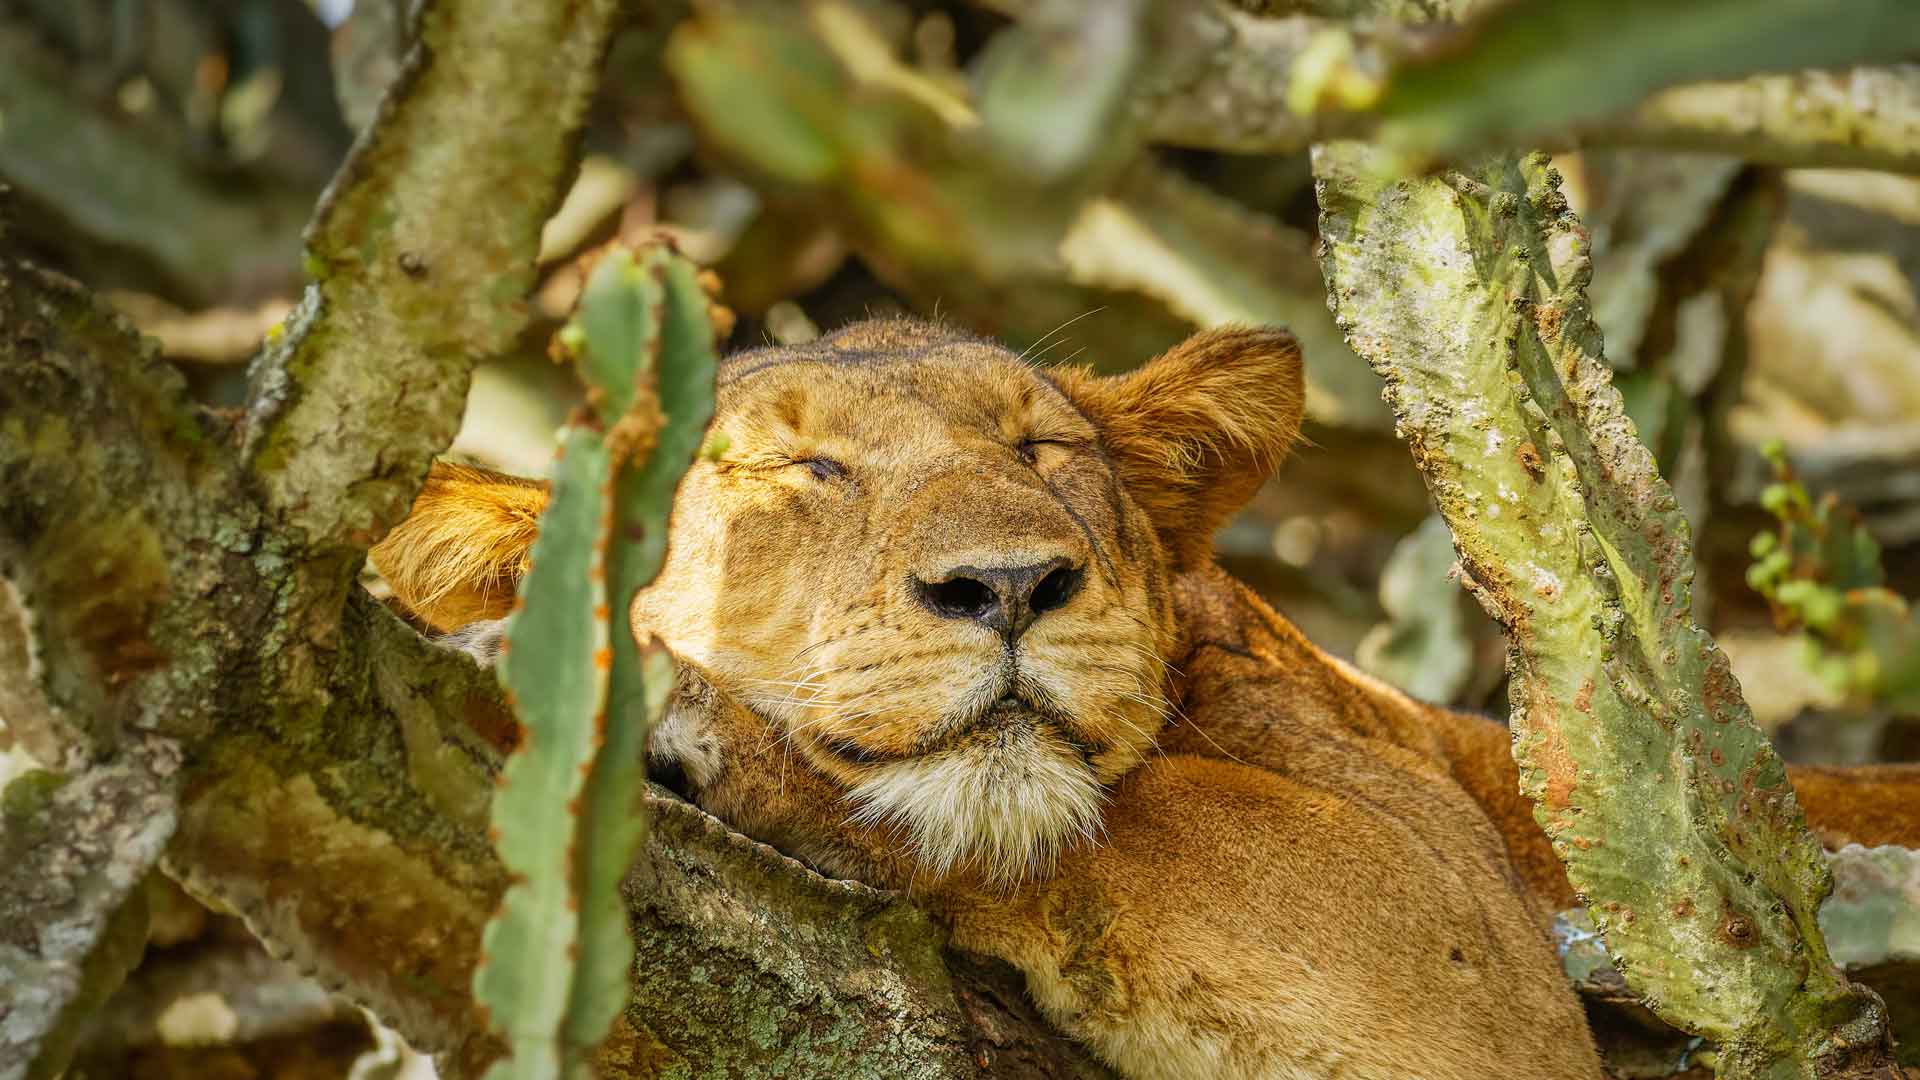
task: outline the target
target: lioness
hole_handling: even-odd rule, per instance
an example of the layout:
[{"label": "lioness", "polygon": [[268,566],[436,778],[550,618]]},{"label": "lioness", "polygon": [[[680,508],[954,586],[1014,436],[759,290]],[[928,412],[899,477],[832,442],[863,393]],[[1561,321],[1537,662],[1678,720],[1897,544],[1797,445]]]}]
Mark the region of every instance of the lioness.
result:
[{"label": "lioness", "polygon": [[[1301,422],[1301,356],[1281,330],[1209,330],[1124,377],[1030,366],[997,345],[919,321],[858,323],[808,346],[747,351],[722,366],[715,426],[727,449],[688,473],[677,498],[665,571],[634,603],[634,625],[664,640],[682,662],[687,684],[652,740],[652,757],[680,769],[695,800],[733,825],[834,873],[907,890],[950,922],[957,945],[1011,961],[1048,1017],[1135,1078],[1308,1077],[1567,1080],[1602,1076],[1593,1042],[1544,930],[1550,912],[1573,898],[1521,795],[1503,726],[1423,705],[1323,653],[1212,562],[1211,536],[1287,454]],[[402,602],[433,626],[481,643],[508,609],[546,493],[541,484],[439,465],[407,520],[372,553]],[[1870,844],[1920,835],[1912,805],[1853,815],[1851,780],[1796,774],[1812,814]],[[1912,784],[1913,771],[1885,770],[1874,782]]]}]

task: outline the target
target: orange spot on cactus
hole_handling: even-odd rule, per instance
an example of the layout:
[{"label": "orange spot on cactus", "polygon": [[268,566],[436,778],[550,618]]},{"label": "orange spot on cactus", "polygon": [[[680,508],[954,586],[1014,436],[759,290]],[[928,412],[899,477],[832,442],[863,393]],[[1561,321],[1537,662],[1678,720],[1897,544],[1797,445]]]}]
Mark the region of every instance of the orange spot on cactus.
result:
[{"label": "orange spot on cactus", "polygon": [[1577,768],[1558,729],[1549,727],[1538,754],[1537,764],[1546,774],[1544,801],[1550,810],[1562,810],[1571,805],[1577,777]]},{"label": "orange spot on cactus", "polygon": [[596,650],[593,661],[595,668],[602,671],[607,671],[611,669],[613,661],[613,654],[611,648],[602,648]]}]

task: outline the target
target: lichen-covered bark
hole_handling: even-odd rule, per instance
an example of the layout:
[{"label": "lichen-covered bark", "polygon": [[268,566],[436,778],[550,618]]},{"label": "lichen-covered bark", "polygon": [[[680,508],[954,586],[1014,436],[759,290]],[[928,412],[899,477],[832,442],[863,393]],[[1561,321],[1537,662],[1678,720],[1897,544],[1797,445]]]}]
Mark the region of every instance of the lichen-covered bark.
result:
[{"label": "lichen-covered bark", "polygon": [[628,1018],[637,1055],[653,1056],[661,1075],[900,1078],[1019,1077],[1090,1080],[1111,1075],[1074,1044],[1052,1032],[1025,999],[1017,976],[1002,964],[949,954],[925,915],[905,898],[851,882],[827,880],[682,802],[657,795],[648,802],[654,840],[625,886],[640,960]]},{"label": "lichen-covered bark", "polygon": [[[375,681],[370,646],[392,647],[382,662],[403,661],[426,646],[372,631],[366,601],[346,594],[370,529],[352,495],[361,483],[400,508],[451,424],[430,421],[435,406],[457,416],[471,353],[446,348],[446,323],[512,323],[525,279],[495,268],[444,274],[440,309],[395,306],[396,292],[354,292],[367,278],[342,269],[309,305],[307,325],[382,353],[294,348],[265,362],[251,417],[264,439],[321,412],[334,419],[335,455],[282,454],[282,463],[335,496],[278,500],[244,469],[229,423],[188,403],[180,377],[77,286],[0,254],[0,578],[9,598],[8,723],[31,754],[65,778],[47,801],[9,816],[9,888],[0,892],[0,930],[23,951],[8,958],[5,1068],[59,1069],[69,1007],[117,982],[106,932],[180,819],[179,843],[191,843],[215,793],[230,796],[228,818],[251,800],[287,797],[290,807],[349,818],[375,804],[397,825],[379,830],[440,851],[448,838],[434,803],[407,785],[364,781],[385,747],[406,758],[396,715],[425,695]],[[569,165],[568,149],[616,13],[612,5],[498,4],[442,0],[426,20],[454,20],[479,39],[443,34],[419,59],[391,111],[410,144],[369,136],[335,190],[340,210],[323,217],[319,248],[330,252],[415,223],[451,230],[449,241],[530,267],[543,206],[554,200]],[[476,148],[469,133],[488,126],[448,105],[478,109],[492,83],[512,85],[511,100],[537,108],[552,144],[529,166],[525,140],[501,135]],[[563,79],[505,62],[515,50],[573,58],[583,70]],[[482,244],[450,223],[468,217],[483,231],[520,216],[534,224]],[[337,936],[354,920],[314,888]],[[221,786],[237,774],[265,788]],[[430,404],[409,413],[410,386]],[[462,201],[447,207],[436,184]],[[446,181],[493,184],[485,192]]]},{"label": "lichen-covered bark", "polygon": [[[148,501],[141,488],[148,476],[183,483],[208,463],[199,431],[174,427],[179,379],[128,339],[112,318],[70,283],[0,262],[0,509],[0,676],[9,731],[47,769],[20,776],[1,793],[0,868],[0,1077],[51,1076],[60,1069],[83,1011],[97,1005],[138,958],[145,914],[127,905],[172,832],[180,749],[167,722],[178,699],[155,675],[166,655],[155,639],[158,624],[190,618],[191,590],[176,578],[168,547],[206,524],[179,490]],[[189,668],[201,658],[189,649],[180,659]]]},{"label": "lichen-covered bark", "polygon": [[[130,739],[115,762],[97,764],[64,778],[30,776],[9,784],[0,811],[0,896],[7,898],[0,924],[0,1078],[56,1078],[85,1024],[140,959],[147,935],[147,913],[139,900],[141,883],[173,831],[177,754],[165,740]],[[0,668],[0,679],[18,674]]]},{"label": "lichen-covered bark", "polygon": [[619,11],[615,0],[536,4],[517,0],[442,0],[421,10],[410,56],[376,116],[325,194],[307,233],[308,267],[317,279],[302,310],[259,370],[244,433],[247,456],[278,522],[314,548],[353,557],[403,516],[431,458],[451,440],[463,408],[472,363],[507,347],[526,319],[522,300],[532,283],[539,232],[574,169],[573,151]]},{"label": "lichen-covered bark", "polygon": [[1395,181],[1381,176],[1379,155],[1353,143],[1315,149],[1326,275],[1341,326],[1386,381],[1388,401],[1453,535],[1469,587],[1508,632],[1515,743],[1525,789],[1628,981],[1665,1020],[1719,1042],[1722,1076],[1893,1076],[1884,1009],[1876,996],[1849,983],[1829,958],[1816,916],[1832,880],[1773,750],[1755,726],[1723,655],[1691,618],[1692,553],[1686,521],[1613,390],[1586,298],[1588,237],[1567,209],[1545,156],[1492,158],[1435,179]]}]

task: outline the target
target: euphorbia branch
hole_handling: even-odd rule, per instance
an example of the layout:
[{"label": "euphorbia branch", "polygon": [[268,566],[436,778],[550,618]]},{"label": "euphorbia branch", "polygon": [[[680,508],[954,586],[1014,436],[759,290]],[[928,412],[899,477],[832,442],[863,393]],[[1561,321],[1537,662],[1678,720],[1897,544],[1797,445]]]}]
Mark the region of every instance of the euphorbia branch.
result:
[{"label": "euphorbia branch", "polygon": [[1628,981],[1663,1019],[1719,1043],[1722,1077],[1894,1076],[1883,1004],[1835,968],[1816,917],[1833,881],[1778,759],[1756,726],[1720,650],[1690,614],[1693,559],[1686,521],[1613,390],[1586,298],[1588,236],[1569,212],[1544,155],[1493,158],[1439,178],[1398,182],[1381,175],[1379,156],[1358,144],[1315,148],[1327,285],[1352,346],[1386,379],[1388,400],[1460,553],[1464,581],[1508,632],[1515,745],[1525,790]]}]

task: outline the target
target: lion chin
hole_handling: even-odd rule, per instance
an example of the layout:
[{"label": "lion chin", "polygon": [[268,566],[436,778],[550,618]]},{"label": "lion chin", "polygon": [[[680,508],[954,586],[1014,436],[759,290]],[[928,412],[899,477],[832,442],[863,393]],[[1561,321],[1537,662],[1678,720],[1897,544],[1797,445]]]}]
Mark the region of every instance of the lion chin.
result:
[{"label": "lion chin", "polygon": [[931,753],[868,767],[846,794],[854,824],[888,828],[904,834],[920,867],[935,878],[969,870],[991,886],[1004,889],[1050,872],[1061,854],[1073,843],[1097,838],[1105,793],[1084,750],[1059,723],[1010,697],[997,702],[959,737]]}]

